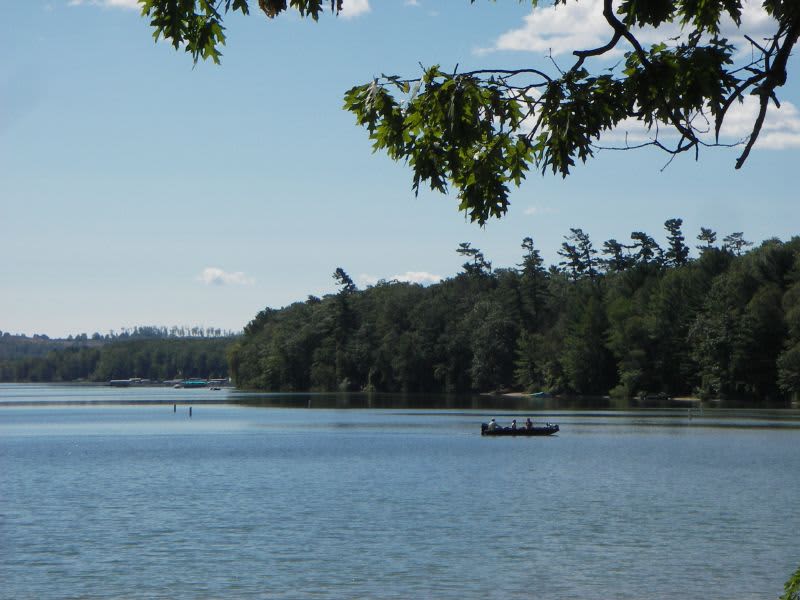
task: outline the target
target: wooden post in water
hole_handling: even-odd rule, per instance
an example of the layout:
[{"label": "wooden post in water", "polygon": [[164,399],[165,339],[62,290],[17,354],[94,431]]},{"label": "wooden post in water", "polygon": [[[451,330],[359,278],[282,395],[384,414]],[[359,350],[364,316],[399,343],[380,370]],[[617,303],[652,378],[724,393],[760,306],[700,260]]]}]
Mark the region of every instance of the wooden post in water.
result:
[{"label": "wooden post in water", "polygon": [[173,412],[176,413],[176,404],[174,404],[173,407]]},{"label": "wooden post in water", "polygon": [[192,408],[190,405],[189,410],[189,417],[192,418]]}]

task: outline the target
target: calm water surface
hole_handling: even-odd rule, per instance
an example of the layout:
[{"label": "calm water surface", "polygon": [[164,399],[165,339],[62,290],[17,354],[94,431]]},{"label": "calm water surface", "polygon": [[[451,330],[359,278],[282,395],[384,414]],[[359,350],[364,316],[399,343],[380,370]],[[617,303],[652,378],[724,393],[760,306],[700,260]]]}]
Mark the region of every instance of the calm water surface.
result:
[{"label": "calm water surface", "polygon": [[[4,385],[0,387],[0,595],[4,598],[580,598],[776,598],[800,559],[800,416],[797,411],[728,411],[707,409],[689,419],[686,409],[631,411],[505,411],[459,408],[442,410],[285,408],[286,404],[327,404],[315,398],[269,400],[225,391]],[[480,438],[479,423],[494,415],[504,421],[529,414],[561,423],[561,434],[550,438]],[[251,398],[255,404],[231,404]]]}]

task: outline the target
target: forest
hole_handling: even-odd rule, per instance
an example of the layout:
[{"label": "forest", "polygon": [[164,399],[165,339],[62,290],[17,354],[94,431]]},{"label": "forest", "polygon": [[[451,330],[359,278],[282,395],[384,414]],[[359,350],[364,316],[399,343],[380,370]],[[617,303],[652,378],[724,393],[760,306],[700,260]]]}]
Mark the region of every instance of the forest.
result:
[{"label": "forest", "polygon": [[647,232],[632,232],[629,241],[606,240],[598,250],[583,229],[571,229],[558,252],[560,263],[547,267],[531,238],[522,239],[520,265],[496,269],[478,248],[463,242],[456,251],[465,258],[461,273],[430,286],[385,280],[359,291],[344,269],[336,268],[337,293],[320,298],[314,296],[281,309],[266,308],[257,314],[229,350],[229,366],[234,381],[240,388],[282,391],[322,390],[408,392],[482,392],[516,390],[632,398],[650,394],[773,401],[795,399],[800,388],[800,236],[785,242],[772,238],[755,247],[738,231],[717,242],[717,232],[702,227],[693,253],[681,230],[681,218],[665,221],[666,245],[662,248]]},{"label": "forest", "polygon": [[165,328],[139,327],[118,333],[71,336],[67,339],[51,339],[43,335],[29,337],[5,333],[0,336],[0,382],[37,382],[106,381],[134,377],[158,381],[182,377],[223,378],[228,376],[226,353],[234,337],[232,333],[215,330],[199,333],[199,328],[186,329],[174,328],[171,332]]}]

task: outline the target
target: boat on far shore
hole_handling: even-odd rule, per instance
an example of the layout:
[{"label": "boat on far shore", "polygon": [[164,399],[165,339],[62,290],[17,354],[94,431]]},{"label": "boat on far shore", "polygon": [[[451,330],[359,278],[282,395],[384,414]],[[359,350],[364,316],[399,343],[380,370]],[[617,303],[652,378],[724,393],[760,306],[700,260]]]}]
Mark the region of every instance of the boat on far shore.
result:
[{"label": "boat on far shore", "polygon": [[230,387],[231,383],[229,378],[213,378],[209,379],[197,378],[186,378],[163,380],[151,380],[134,377],[125,379],[111,379],[107,384],[112,387],[151,386],[168,386],[177,389],[184,389],[207,388],[215,391],[220,390],[224,387]]},{"label": "boat on far shore", "polygon": [[557,433],[560,429],[558,424],[547,423],[542,426],[534,426],[530,428],[524,427],[510,428],[512,427],[498,427],[494,429],[490,429],[488,423],[481,423],[481,436],[521,436],[525,437],[536,436],[548,436]]}]

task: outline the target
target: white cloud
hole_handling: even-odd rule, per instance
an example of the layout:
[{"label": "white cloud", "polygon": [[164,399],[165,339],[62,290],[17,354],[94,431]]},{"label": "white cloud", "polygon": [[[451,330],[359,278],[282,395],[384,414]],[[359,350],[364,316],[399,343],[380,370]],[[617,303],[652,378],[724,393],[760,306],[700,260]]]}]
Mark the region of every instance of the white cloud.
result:
[{"label": "white cloud", "polygon": [[419,0],[405,0],[404,4],[407,6],[420,6]]},{"label": "white cloud", "polygon": [[583,0],[559,6],[551,6],[534,8],[531,13],[524,18],[524,24],[520,27],[501,34],[492,46],[479,52],[487,52],[503,50],[526,51],[544,53],[551,51],[555,55],[569,53],[578,48],[589,48],[603,45],[609,36],[609,27],[602,16],[603,8],[603,0]]},{"label": "white cloud", "polygon": [[137,10],[140,8],[136,0],[69,0],[68,6],[93,5],[114,8],[132,9]]},{"label": "white cloud", "polygon": [[[611,39],[613,32],[603,16],[603,0],[582,0],[562,5],[541,6],[534,8],[530,14],[524,17],[524,23],[519,27],[501,34],[490,47],[478,50],[479,55],[495,51],[525,51],[546,54],[550,52],[555,56],[570,54],[575,50],[600,47]],[[749,54],[750,46],[743,36],[743,32],[758,40],[770,36],[775,30],[775,21],[764,10],[759,0],[744,0],[741,27],[737,28],[731,19],[725,18],[721,25],[721,33],[739,47],[742,54]],[[646,45],[672,38],[680,35],[680,27],[672,22],[656,29],[652,28],[636,29],[635,33],[641,42]],[[607,54],[605,58],[618,58],[622,52],[630,48],[621,43],[617,51]]]},{"label": "white cloud", "polygon": [[254,278],[246,276],[244,272],[228,272],[216,267],[206,267],[196,279],[207,285],[251,285],[255,282]]},{"label": "white cloud", "polygon": [[409,271],[401,275],[396,275],[391,279],[395,279],[399,281],[406,282],[423,284],[429,284],[438,282],[444,279],[439,275],[423,272],[415,272]]},{"label": "white cloud", "polygon": [[346,0],[343,5],[341,16],[344,18],[354,18],[371,11],[369,0]]},{"label": "white cloud", "polygon": [[531,216],[536,215],[555,214],[556,210],[550,207],[536,206],[531,206],[524,209],[523,214]]},{"label": "white cloud", "polygon": [[[779,109],[770,103],[765,120],[755,148],[770,149],[800,148],[800,112],[795,105],[785,100]],[[727,140],[736,140],[744,138],[750,134],[759,110],[759,100],[753,96],[747,96],[743,103],[733,103],[727,115],[721,133]]]},{"label": "white cloud", "polygon": [[[423,285],[436,283],[442,280],[442,276],[426,272],[407,271],[407,273],[395,275],[385,279],[388,281],[395,281],[421,284]],[[360,274],[358,280],[361,285],[374,285],[383,279],[366,274]]]}]

